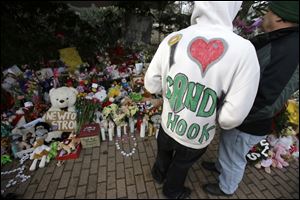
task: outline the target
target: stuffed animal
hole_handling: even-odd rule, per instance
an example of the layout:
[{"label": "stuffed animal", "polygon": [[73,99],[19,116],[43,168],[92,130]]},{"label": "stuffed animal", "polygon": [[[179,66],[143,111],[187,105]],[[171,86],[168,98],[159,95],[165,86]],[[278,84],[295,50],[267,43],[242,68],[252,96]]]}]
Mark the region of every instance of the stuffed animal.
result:
[{"label": "stuffed animal", "polygon": [[68,139],[66,139],[58,144],[57,150],[62,150],[62,149],[66,151],[67,153],[68,154],[69,154],[76,149],[76,147],[80,142],[80,138],[77,138],[75,134],[73,132],[69,135]]},{"label": "stuffed animal", "polygon": [[107,97],[108,96],[110,98],[114,98],[114,100],[119,100],[121,97],[121,86],[119,85],[113,85],[108,91]]},{"label": "stuffed animal", "polygon": [[77,136],[74,132],[71,132],[68,138],[70,141],[71,139],[70,146],[74,149],[76,149],[76,147],[80,142],[80,138],[78,137]]},{"label": "stuffed animal", "polygon": [[44,122],[38,122],[34,127],[35,131],[35,135],[37,139],[42,138],[44,141],[47,138],[49,130],[50,130],[50,125],[48,123]]},{"label": "stuffed animal", "polygon": [[9,137],[1,137],[1,155],[7,154],[11,154],[11,142]]},{"label": "stuffed animal", "polygon": [[55,158],[57,154],[57,150],[58,144],[59,142],[57,141],[55,141],[51,143],[50,146],[51,149],[48,154],[46,160],[48,162],[50,162],[51,159]]},{"label": "stuffed animal", "polygon": [[43,138],[47,144],[51,142],[53,139],[57,139],[61,137],[62,133],[62,131],[50,131],[51,129],[49,124],[45,122],[39,122],[34,126],[35,128],[35,134],[36,138]]},{"label": "stuffed animal", "polygon": [[33,147],[34,149],[35,150],[31,153],[30,158],[33,162],[28,170],[33,171],[36,169],[36,165],[39,159],[40,161],[39,168],[41,168],[45,167],[46,162],[47,158],[47,156],[49,153],[51,149],[49,146],[44,145],[44,140],[41,138],[36,140]]},{"label": "stuffed animal", "polygon": [[61,138],[61,136],[63,132],[61,131],[51,131],[49,132],[48,133],[48,134],[45,140],[45,141],[49,143],[50,142],[55,139],[57,139]]},{"label": "stuffed animal", "polygon": [[106,91],[105,89],[100,89],[102,90],[97,90],[99,91],[94,94],[94,98],[98,99],[101,103],[102,102],[106,99],[107,96]]},{"label": "stuffed animal", "polygon": [[11,146],[12,144],[12,149],[14,156],[17,152],[31,148],[31,145],[27,143],[23,140],[23,136],[19,134],[13,134],[12,137],[12,141]]},{"label": "stuffed animal", "polygon": [[293,144],[293,140],[291,136],[286,136],[284,137],[280,137],[274,147],[273,150],[275,154],[274,158],[274,162],[273,166],[281,169],[281,168],[289,166],[288,162],[287,162],[281,157],[289,154],[289,149],[292,144]]},{"label": "stuffed animal", "polygon": [[52,105],[50,109],[47,111],[60,111],[63,109],[67,109],[67,111],[74,112],[75,112],[75,105],[78,92],[75,88],[71,87],[67,87],[63,86],[65,87],[56,88],[52,88],[49,93],[50,97],[51,105]]},{"label": "stuffed animal", "polygon": [[261,161],[256,164],[255,165],[256,168],[261,169],[259,168],[263,167],[266,173],[271,174],[271,167],[273,163],[274,152],[272,151],[268,151],[268,158],[266,159],[261,160]]}]

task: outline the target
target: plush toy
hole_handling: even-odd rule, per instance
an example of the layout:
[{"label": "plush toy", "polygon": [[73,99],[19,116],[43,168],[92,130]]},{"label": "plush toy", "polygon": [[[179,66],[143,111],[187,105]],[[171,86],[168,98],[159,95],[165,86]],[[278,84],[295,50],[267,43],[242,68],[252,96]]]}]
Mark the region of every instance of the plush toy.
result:
[{"label": "plush toy", "polygon": [[40,122],[35,125],[35,134],[37,138],[38,138],[42,137],[45,141],[46,143],[50,143],[53,139],[57,139],[61,137],[62,133],[62,131],[50,131],[51,129],[49,124],[45,122]]},{"label": "plush toy", "polygon": [[139,93],[133,92],[131,92],[129,96],[130,96],[130,97],[134,102],[138,102],[142,100],[143,96]]},{"label": "plush toy", "polygon": [[1,155],[7,154],[10,155],[11,153],[11,142],[9,137],[1,137]]},{"label": "plush toy", "polygon": [[273,166],[281,169],[281,168],[289,166],[288,162],[287,162],[281,157],[289,154],[289,149],[293,142],[292,136],[287,136],[285,137],[280,137],[276,144],[275,145],[273,149],[273,150],[275,154],[274,158],[274,162]]},{"label": "plush toy", "polygon": [[71,139],[70,146],[75,149],[76,149],[76,147],[80,142],[80,138],[78,137],[77,136],[74,132],[71,132],[68,138],[70,141]]},{"label": "plush toy", "polygon": [[63,132],[61,131],[50,131],[50,133],[49,131],[45,140],[47,143],[51,142],[53,140],[60,138]]},{"label": "plush toy", "polygon": [[119,100],[121,97],[121,86],[119,85],[114,86],[114,84],[108,91],[108,95],[106,95],[110,98],[114,98],[115,100]]},{"label": "plush toy", "polygon": [[132,91],[130,86],[126,79],[124,77],[121,81],[121,84],[122,88],[128,92],[131,92]]},{"label": "plush toy", "polygon": [[143,94],[144,92],[143,88],[144,84],[144,78],[141,74],[140,76],[136,76],[132,78],[131,83],[132,91],[138,93]]},{"label": "plush toy", "polygon": [[62,149],[66,151],[67,153],[68,154],[69,154],[76,149],[76,147],[80,142],[80,138],[77,138],[75,134],[73,132],[71,133],[70,133],[69,137],[58,144],[57,150],[62,150]]},{"label": "plush toy", "polygon": [[57,141],[55,141],[50,144],[50,148],[51,148],[48,155],[47,154],[46,162],[50,162],[51,159],[55,158],[57,154],[57,150],[58,144],[59,142]]},{"label": "plush toy", "polygon": [[103,89],[97,90],[99,91],[94,94],[94,98],[98,99],[101,103],[102,102],[106,99],[107,96],[106,91],[103,87]]},{"label": "plush toy", "polygon": [[44,145],[44,140],[42,139],[37,139],[34,144],[34,151],[31,153],[30,158],[33,162],[28,170],[33,171],[36,169],[36,165],[38,161],[39,159],[40,161],[39,168],[43,168],[45,166],[47,158],[47,156],[49,153],[51,149],[49,146]]},{"label": "plush toy", "polygon": [[12,141],[11,146],[12,144],[12,149],[14,156],[17,152],[31,148],[31,145],[27,143],[23,140],[23,136],[19,134],[13,134],[12,137]]},{"label": "plush toy", "polygon": [[47,111],[60,111],[67,108],[67,111],[74,112],[75,112],[75,107],[76,99],[78,92],[75,88],[71,87],[67,87],[63,86],[65,87],[56,88],[52,88],[49,93],[50,97],[51,105],[52,105],[50,109]]},{"label": "plush toy", "polygon": [[4,165],[8,163],[11,163],[12,161],[9,155],[1,155],[1,165]]},{"label": "plush toy", "polygon": [[255,165],[256,168],[261,169],[259,168],[263,167],[266,173],[271,174],[271,167],[273,163],[274,153],[273,151],[268,151],[268,155],[269,155],[267,159],[263,159],[259,162],[256,164]]},{"label": "plush toy", "polygon": [[37,139],[42,138],[44,141],[47,138],[48,134],[48,133],[50,130],[50,125],[48,123],[44,122],[38,122],[34,127],[35,131],[35,135]]}]

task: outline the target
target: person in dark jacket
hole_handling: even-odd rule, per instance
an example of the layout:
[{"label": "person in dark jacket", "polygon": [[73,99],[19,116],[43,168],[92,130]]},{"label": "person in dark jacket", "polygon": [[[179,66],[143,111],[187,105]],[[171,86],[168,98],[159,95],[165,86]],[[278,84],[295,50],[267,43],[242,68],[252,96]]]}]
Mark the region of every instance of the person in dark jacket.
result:
[{"label": "person in dark jacket", "polygon": [[269,3],[269,10],[265,15],[263,20],[262,27],[265,33],[254,37],[251,41],[255,46],[261,69],[261,76],[258,91],[252,109],[242,124],[234,129],[228,130],[223,130],[220,135],[219,152],[219,156],[217,162],[202,162],[202,165],[205,169],[219,173],[219,182],[204,185],[203,189],[207,192],[214,195],[231,195],[236,191],[244,173],[247,162],[246,155],[252,147],[272,132],[272,120],[276,113],[280,111],[291,95],[299,89],[299,29],[298,25],[299,21],[299,2],[295,1],[277,1]]}]

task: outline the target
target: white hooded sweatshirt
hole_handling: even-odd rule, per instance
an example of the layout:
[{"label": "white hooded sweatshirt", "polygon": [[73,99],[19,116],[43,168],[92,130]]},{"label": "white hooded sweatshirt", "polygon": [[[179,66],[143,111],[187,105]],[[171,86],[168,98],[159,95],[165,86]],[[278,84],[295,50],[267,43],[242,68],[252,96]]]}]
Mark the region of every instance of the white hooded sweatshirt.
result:
[{"label": "white hooded sweatshirt", "polygon": [[152,93],[162,93],[163,97],[162,127],[167,134],[182,145],[196,149],[200,149],[206,147],[211,141],[215,134],[216,122],[222,129],[231,129],[240,125],[248,114],[252,106],[257,92],[260,74],[260,69],[254,46],[249,41],[233,33],[233,27],[232,22],[239,10],[242,2],[238,1],[196,1],[194,7],[191,20],[192,25],[187,28],[171,34],[164,39],[159,46],[153,58],[145,75],[145,88]]}]

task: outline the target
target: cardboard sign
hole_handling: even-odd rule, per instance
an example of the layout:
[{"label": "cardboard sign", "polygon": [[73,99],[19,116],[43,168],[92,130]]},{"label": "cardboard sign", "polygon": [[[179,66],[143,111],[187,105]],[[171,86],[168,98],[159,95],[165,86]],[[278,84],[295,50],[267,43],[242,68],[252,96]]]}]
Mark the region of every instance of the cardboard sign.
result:
[{"label": "cardboard sign", "polygon": [[75,112],[56,111],[48,111],[45,115],[45,121],[51,124],[54,129],[55,130],[69,132],[75,131],[76,129],[76,116],[77,116]]},{"label": "cardboard sign", "polygon": [[59,51],[60,55],[60,59],[69,67],[70,71],[75,71],[75,69],[79,67],[79,65],[83,63],[80,56],[78,52],[75,47],[71,47],[69,48],[60,49]]},{"label": "cardboard sign", "polygon": [[295,100],[288,100],[287,112],[289,113],[289,122],[295,125],[299,126],[299,106]]}]

